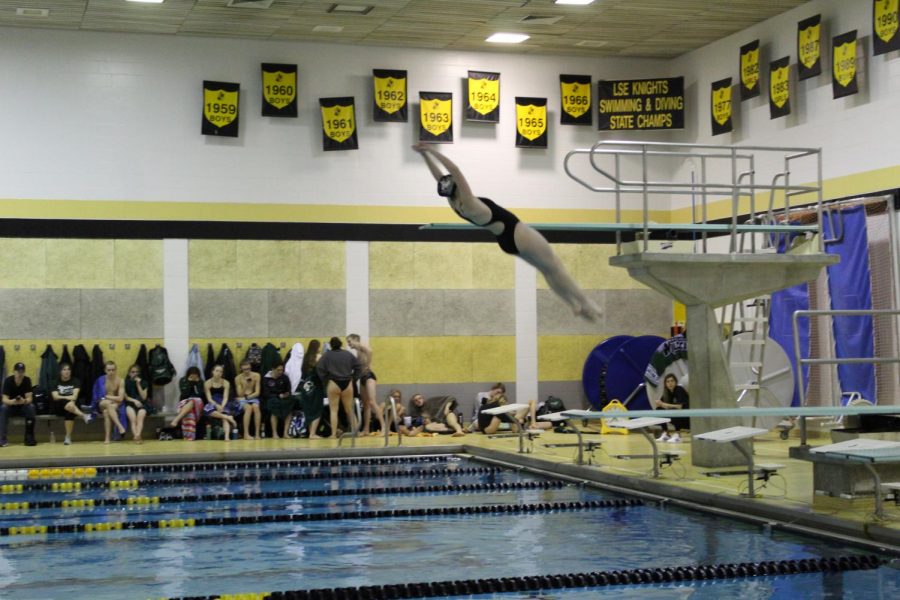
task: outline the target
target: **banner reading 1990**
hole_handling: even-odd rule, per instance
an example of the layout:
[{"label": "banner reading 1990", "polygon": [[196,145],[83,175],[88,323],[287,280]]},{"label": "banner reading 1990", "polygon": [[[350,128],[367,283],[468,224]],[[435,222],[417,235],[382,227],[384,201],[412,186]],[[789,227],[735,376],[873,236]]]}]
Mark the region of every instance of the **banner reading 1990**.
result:
[{"label": "banner reading 1990", "polygon": [[857,45],[857,31],[853,30],[833,38],[832,48],[833,60],[833,98],[840,98],[858,93],[857,72],[857,55],[856,51]]},{"label": "banner reading 1990", "polygon": [[561,124],[582,125],[592,126],[591,95],[591,77],[587,75],[565,75],[560,75],[561,111]]},{"label": "banner reading 1990", "polygon": [[262,75],[262,116],[281,117],[297,117],[297,65],[264,63],[261,65]]},{"label": "banner reading 1990", "polygon": [[373,69],[374,99],[373,117],[375,122],[407,122],[408,118],[407,89],[407,70],[398,70]]},{"label": "banner reading 1990", "polygon": [[684,127],[684,77],[638,80],[598,81],[598,130],[631,130],[680,129]]},{"label": "banner reading 1990", "polygon": [[821,71],[821,52],[820,48],[821,28],[821,15],[816,15],[798,23],[797,45],[798,51],[798,79],[801,80],[820,75]]},{"label": "banner reading 1990", "polygon": [[897,33],[900,26],[900,0],[873,0],[873,37],[874,55],[879,55],[900,49],[900,34]]},{"label": "banner reading 1990", "polygon": [[226,137],[238,137],[238,130],[239,84],[235,83],[208,81],[203,81],[203,113],[201,131],[202,135],[212,135]]},{"label": "banner reading 1990", "polygon": [[467,82],[468,95],[466,109],[466,120],[470,121],[493,122],[499,122],[500,82],[500,74],[492,72],[469,71]]},{"label": "banner reading 1990", "polygon": [[335,97],[333,98],[320,98],[319,101],[321,110],[323,126],[323,151],[357,150],[358,146],[354,97]]},{"label": "banner reading 1990", "polygon": [[526,148],[547,148],[547,98],[516,97],[516,146]]},{"label": "banner reading 1990", "polygon": [[437,92],[420,92],[420,116],[419,141],[428,142],[453,142],[452,118],[452,94]]}]

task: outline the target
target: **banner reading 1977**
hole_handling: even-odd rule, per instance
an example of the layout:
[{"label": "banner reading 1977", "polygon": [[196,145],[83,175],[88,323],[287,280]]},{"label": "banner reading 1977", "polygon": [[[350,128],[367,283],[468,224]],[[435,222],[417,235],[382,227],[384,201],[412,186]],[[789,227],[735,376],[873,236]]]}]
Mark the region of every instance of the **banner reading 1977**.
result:
[{"label": "banner reading 1977", "polygon": [[262,116],[281,117],[297,117],[297,65],[286,64],[262,63],[261,67],[262,73]]},{"label": "banner reading 1977", "polygon": [[398,70],[373,69],[374,94],[373,101],[374,105],[373,112],[374,122],[407,122],[408,118],[407,87],[407,70]]},{"label": "banner reading 1977", "polygon": [[466,109],[466,120],[470,121],[493,122],[499,122],[500,82],[500,73],[469,71],[467,82],[468,95]]},{"label": "banner reading 1977", "polygon": [[711,88],[711,112],[712,134],[714,136],[730,132],[733,130],[732,117],[733,113],[732,92],[732,78],[729,77],[712,83]]},{"label": "banner reading 1977", "polygon": [[452,94],[437,92],[420,92],[420,116],[419,141],[428,142],[453,142],[452,118]]},{"label": "banner reading 1977", "polygon": [[568,75],[562,74],[560,78],[561,110],[560,124],[585,125],[592,126],[591,79],[590,75]]},{"label": "banner reading 1977", "polygon": [[897,33],[900,26],[900,0],[873,0],[873,37],[874,55],[879,55],[900,49],[900,34]]},{"label": "banner reading 1977", "polygon": [[349,97],[319,98],[323,127],[323,151],[358,150],[358,145],[354,97]]},{"label": "banner reading 1977", "polygon": [[833,38],[832,48],[833,60],[833,98],[840,98],[858,93],[857,72],[857,31],[853,30]]},{"label": "banner reading 1977", "polygon": [[760,49],[759,40],[755,40],[740,48],[739,70],[740,74],[740,94],[741,100],[744,100],[759,96],[760,92],[759,78],[760,68]]},{"label": "banner reading 1977", "polygon": [[801,80],[820,75],[821,71],[821,51],[820,47],[821,29],[821,15],[816,15],[798,23],[797,45],[798,53],[798,79]]},{"label": "banner reading 1977", "polygon": [[547,98],[516,97],[516,146],[526,148],[547,148]]},{"label": "banner reading 1977", "polygon": [[598,130],[633,130],[680,129],[684,127],[684,77],[636,80],[598,81]]},{"label": "banner reading 1977", "polygon": [[226,137],[238,137],[238,131],[239,83],[208,81],[203,81],[203,114],[201,130],[203,135],[212,135]]}]

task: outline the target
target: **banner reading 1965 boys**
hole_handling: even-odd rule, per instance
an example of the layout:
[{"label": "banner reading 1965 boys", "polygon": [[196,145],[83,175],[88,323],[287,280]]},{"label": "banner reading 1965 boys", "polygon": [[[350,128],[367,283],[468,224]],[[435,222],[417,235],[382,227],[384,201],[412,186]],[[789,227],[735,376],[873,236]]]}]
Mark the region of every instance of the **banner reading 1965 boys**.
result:
[{"label": "banner reading 1965 boys", "polygon": [[598,94],[599,130],[629,130],[680,129],[684,127],[684,77],[637,80],[598,81]]}]

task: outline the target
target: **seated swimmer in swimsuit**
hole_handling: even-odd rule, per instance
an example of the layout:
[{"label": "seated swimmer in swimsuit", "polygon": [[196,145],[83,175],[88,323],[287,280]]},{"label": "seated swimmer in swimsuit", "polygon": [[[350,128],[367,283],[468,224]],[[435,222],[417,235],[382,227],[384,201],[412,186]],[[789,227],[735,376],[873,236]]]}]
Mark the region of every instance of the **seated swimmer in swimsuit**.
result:
[{"label": "seated swimmer in swimsuit", "polygon": [[[474,196],[466,180],[456,165],[429,145],[420,142],[412,147],[422,155],[433,176],[438,182],[438,194],[446,197],[451,207],[459,216],[473,224],[485,228],[495,235],[502,250],[507,253],[517,255],[540,271],[553,291],[569,306],[577,316],[593,321],[600,317],[601,311],[576,284],[546,240],[540,233],[521,221],[512,213],[488,199]],[[450,173],[444,174],[439,164]]]}]

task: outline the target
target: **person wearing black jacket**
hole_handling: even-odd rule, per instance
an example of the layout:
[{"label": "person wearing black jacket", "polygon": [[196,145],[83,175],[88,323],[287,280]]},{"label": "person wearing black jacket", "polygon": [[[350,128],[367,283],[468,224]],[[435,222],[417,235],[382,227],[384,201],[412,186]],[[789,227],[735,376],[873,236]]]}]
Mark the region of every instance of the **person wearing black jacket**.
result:
[{"label": "person wearing black jacket", "polygon": [[31,380],[25,374],[25,365],[20,362],[14,365],[14,374],[4,380],[2,386],[2,404],[0,404],[0,447],[7,447],[7,429],[8,417],[20,414],[25,417],[25,436],[24,443],[27,447],[36,445],[34,430],[36,415],[35,407],[32,401],[33,397],[33,388]]},{"label": "person wearing black jacket", "polygon": [[91,393],[96,377],[93,376],[90,356],[87,351],[84,345],[80,344],[73,348],[73,361],[72,366],[73,376],[80,381],[82,385],[79,389],[78,402],[79,405],[90,405],[92,401]]},{"label": "person wearing black jacket", "polygon": [[[679,385],[677,377],[674,374],[670,373],[665,376],[662,397],[656,402],[657,408],[666,409],[685,409],[689,408],[689,397],[687,391]],[[680,432],[681,428],[690,428],[690,419],[683,417],[671,418],[671,423],[675,431],[671,436],[668,433],[667,424],[663,424],[663,431],[661,436],[656,440],[673,443],[677,443],[681,442]]]},{"label": "person wearing black jacket", "polygon": [[338,400],[342,404],[351,424],[351,430],[355,433],[357,429],[356,414],[353,408],[353,390],[352,381],[359,377],[361,369],[360,363],[354,354],[341,348],[342,343],[339,337],[332,337],[329,343],[331,350],[323,354],[316,367],[316,371],[325,386],[328,399],[331,418],[331,438],[337,439],[338,412],[340,407]]}]

